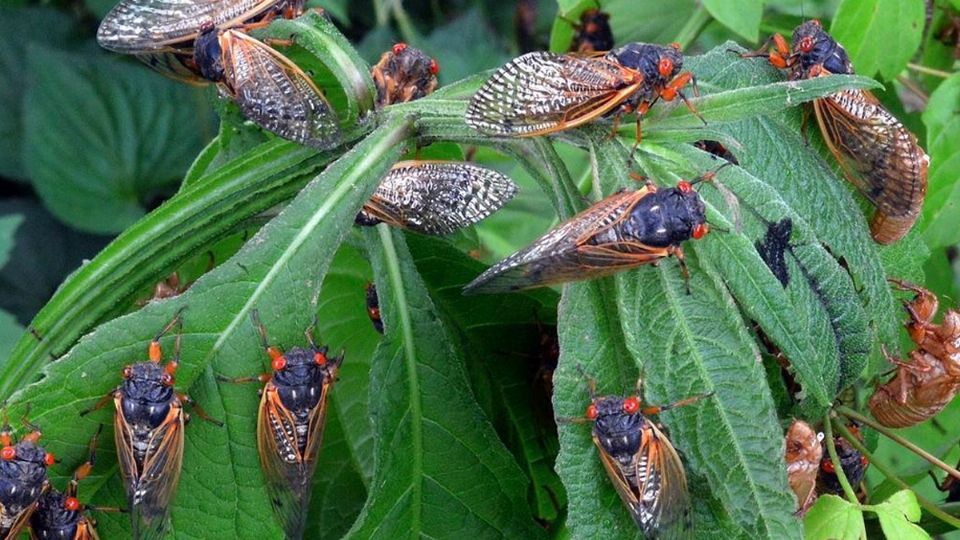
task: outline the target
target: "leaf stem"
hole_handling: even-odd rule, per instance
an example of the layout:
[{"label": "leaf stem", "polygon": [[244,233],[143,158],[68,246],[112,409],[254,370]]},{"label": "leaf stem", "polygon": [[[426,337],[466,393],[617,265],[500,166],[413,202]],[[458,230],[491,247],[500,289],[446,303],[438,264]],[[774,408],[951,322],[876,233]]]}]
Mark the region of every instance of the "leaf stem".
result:
[{"label": "leaf stem", "polygon": [[903,447],[918,455],[918,456],[941,469],[958,480],[960,480],[960,471],[951,466],[887,428],[881,425],[870,418],[844,406],[836,406],[835,410],[847,417],[867,425]]},{"label": "leaf stem", "polygon": [[675,39],[681,46],[682,49],[686,49],[696,38],[710,20],[710,16],[702,5],[699,4],[692,15],[678,33]]},{"label": "leaf stem", "polygon": [[[878,460],[843,424],[838,422],[837,429],[845,439],[868,459],[883,475],[903,489],[912,489],[907,483],[900,478],[887,466]],[[934,503],[919,494],[915,493],[916,497],[920,505],[932,515],[947,524],[955,528],[960,529],[960,519],[950,515],[943,511]]]},{"label": "leaf stem", "polygon": [[829,413],[823,421],[825,439],[828,453],[835,470],[836,475],[847,499],[853,504],[860,508],[860,503],[855,492],[846,476],[836,450],[832,428],[832,422]]},{"label": "leaf stem", "polygon": [[924,74],[944,78],[948,78],[954,74],[946,71],[945,71],[927,67],[919,64],[911,63],[907,64],[908,69]]}]

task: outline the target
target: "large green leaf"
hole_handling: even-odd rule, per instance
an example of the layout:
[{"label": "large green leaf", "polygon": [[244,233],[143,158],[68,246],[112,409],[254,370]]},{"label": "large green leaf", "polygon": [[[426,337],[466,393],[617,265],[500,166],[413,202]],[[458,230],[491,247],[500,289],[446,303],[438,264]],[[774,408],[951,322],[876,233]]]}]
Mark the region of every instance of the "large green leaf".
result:
[{"label": "large green leaf", "polygon": [[960,74],[955,74],[942,83],[931,96],[923,116],[927,131],[926,147],[931,159],[928,174],[928,190],[924,208],[923,235],[928,245],[932,247],[950,246],[960,241],[960,212],[957,207],[960,200],[960,185],[955,181],[960,175],[960,110],[956,107],[960,99]]},{"label": "large green leaf", "polygon": [[758,42],[760,21],[763,13],[763,0],[704,0],[703,5],[714,18],[741,36],[752,42]]},{"label": "large green leaf", "polygon": [[[173,527],[181,537],[231,538],[255,535],[278,536],[257,463],[255,430],[257,403],[255,387],[215,382],[214,373],[235,377],[258,374],[263,370],[264,354],[250,320],[250,311],[258,309],[274,343],[287,346],[302,345],[302,332],[314,315],[319,288],[339,244],[351,228],[353,217],[375,188],[378,180],[401,153],[412,126],[410,119],[399,117],[388,122],[318,175],[279,216],[266,225],[238,254],[198,280],[187,292],[166,302],[153,303],[138,312],[107,323],[82,340],[70,353],[51,365],[40,382],[23,389],[11,398],[11,414],[20,414],[25,403],[32,403],[33,416],[50,435],[45,443],[61,455],[78,455],[98,422],[109,422],[108,410],[81,419],[77,414],[116,385],[121,366],[144,358],[146,344],[177,309],[186,307],[182,361],[178,375],[178,386],[187,391],[214,416],[227,422],[223,429],[204,422],[192,423],[187,431],[186,454],[178,496],[172,508]],[[120,491],[113,452],[104,448],[98,463],[98,474],[109,476],[108,490],[96,493],[93,501],[110,500]],[[101,518],[105,538],[129,536],[126,514]],[[168,355],[173,339],[165,339],[163,344]]]},{"label": "large green leaf", "polygon": [[921,43],[924,28],[925,10],[923,0],[842,0],[837,10],[830,30],[834,38],[845,47],[858,73],[871,76],[878,72],[887,80],[892,80],[902,71]]}]

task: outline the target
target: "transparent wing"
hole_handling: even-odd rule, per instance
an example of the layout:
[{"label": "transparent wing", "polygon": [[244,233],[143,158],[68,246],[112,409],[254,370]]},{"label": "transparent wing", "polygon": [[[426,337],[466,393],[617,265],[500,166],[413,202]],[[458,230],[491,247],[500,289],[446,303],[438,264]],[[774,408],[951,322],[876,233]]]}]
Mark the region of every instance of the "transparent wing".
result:
[{"label": "transparent wing", "polygon": [[337,146],[341,139],[338,118],[321,92],[303,71],[282,55],[263,43],[239,31],[229,30],[221,34],[220,41],[223,52],[223,63],[225,75],[225,85],[245,116],[267,130],[283,138],[320,150],[326,150]]},{"label": "transparent wing", "polygon": [[506,136],[533,136],[571,128],[589,121],[610,111],[637,91],[643,82],[642,74],[600,57],[588,57],[540,52],[533,52],[516,58],[496,71],[472,98],[466,113],[466,122],[481,132]]},{"label": "transparent wing", "polygon": [[105,17],[98,28],[97,37],[98,43],[106,49],[116,52],[129,54],[155,51],[175,47],[191,47],[203,24],[210,23],[217,27],[231,27],[250,20],[281,4],[283,0],[122,0]]},{"label": "transparent wing", "polygon": [[396,164],[384,178],[371,198],[364,206],[364,211],[382,221],[397,227],[406,228],[425,234],[444,235],[481,221],[499,209],[517,193],[517,187],[509,178],[499,172],[463,162],[417,162],[409,161]]},{"label": "transparent wing", "polygon": [[637,202],[652,191],[644,188],[636,191],[622,191],[604,199],[553,229],[527,247],[491,267],[464,288],[464,294],[503,292],[563,282],[595,278],[654,261],[667,256],[667,250],[648,246],[622,237],[617,231],[617,225],[628,216]]},{"label": "transparent wing", "polygon": [[648,422],[644,431],[639,452],[647,464],[647,471],[637,467],[638,490],[642,497],[639,503],[645,513],[650,516],[650,528],[656,532],[657,538],[672,539],[691,538],[693,531],[689,496],[685,471],[680,456],[667,438],[652,422]]}]

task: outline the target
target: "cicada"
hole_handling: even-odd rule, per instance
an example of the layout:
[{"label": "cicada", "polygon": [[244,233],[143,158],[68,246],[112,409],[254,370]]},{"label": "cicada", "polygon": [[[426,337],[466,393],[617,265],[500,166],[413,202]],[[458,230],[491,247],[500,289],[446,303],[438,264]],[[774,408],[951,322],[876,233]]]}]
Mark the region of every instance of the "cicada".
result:
[{"label": "cicada", "polygon": [[377,64],[372,68],[371,73],[377,92],[377,106],[382,107],[396,103],[402,103],[422,98],[432,93],[438,85],[437,76],[439,72],[439,64],[420,50],[403,43],[396,43],[391,50],[384,53]]},{"label": "cicada", "polygon": [[[920,213],[926,192],[929,158],[912,134],[867,90],[842,91],[814,101],[813,108],[825,142],[837,160],[845,176],[876,208],[870,224],[872,236],[877,243],[888,244],[897,241],[909,232]],[[774,50],[768,54],[763,52],[744,55],[767,57],[773,66],[790,70],[789,79],[796,80],[838,74],[854,74],[854,69],[843,47],[824,31],[818,21],[812,20],[797,27],[792,36],[792,52],[779,34],[768,40],[767,48],[773,43]]]},{"label": "cicada", "polygon": [[375,330],[380,334],[384,334],[384,327],[381,315],[377,290],[374,283],[368,283],[365,288],[366,300],[366,308],[368,316]]},{"label": "cicada", "polygon": [[683,264],[682,241],[704,238],[708,231],[703,201],[690,182],[680,181],[675,188],[657,189],[653,184],[634,191],[620,191],[600,201],[551,230],[530,245],[491,267],[464,288],[465,294],[509,291],[604,276],[646,264],[653,264],[669,256],[675,256]]},{"label": "cicada", "polygon": [[0,432],[0,506],[0,539],[11,540],[18,538],[20,533],[29,522],[41,496],[50,488],[46,470],[56,462],[54,455],[45,451],[38,443],[41,436],[40,428],[31,424],[24,417],[24,425],[30,430],[15,445],[12,436],[13,432],[4,410],[4,424]]},{"label": "cicada", "polygon": [[718,141],[710,140],[701,140],[693,143],[693,145],[699,149],[721,158],[735,165],[740,165],[735,155],[724,145]]},{"label": "cicada", "polygon": [[[944,478],[942,482],[938,482],[932,471],[929,471],[930,476],[934,481],[940,491],[946,492],[945,502],[960,502],[960,482],[953,476],[949,474]],[[960,462],[958,462],[958,467],[960,467]]]},{"label": "cicada", "polygon": [[797,514],[802,515],[811,507],[817,496],[816,489],[818,473],[820,469],[823,452],[822,444],[823,434],[818,433],[805,422],[795,419],[787,431],[785,438],[787,473],[789,485],[797,500]]},{"label": "cicada", "polygon": [[52,489],[41,497],[36,511],[30,519],[31,540],[96,540],[100,537],[96,533],[94,521],[86,515],[87,507],[81,503],[77,497],[79,483],[90,474],[94,465],[96,444],[100,432],[99,428],[89,444],[89,458],[75,470],[65,492]]},{"label": "cicada", "polygon": [[412,230],[424,234],[439,235],[450,234],[462,228],[478,222],[498,210],[516,194],[518,188],[508,177],[496,171],[464,162],[420,161],[405,161],[395,164],[383,179],[371,198],[363,207],[356,220],[359,225],[373,225],[383,222],[393,226]]},{"label": "cicada", "polygon": [[575,33],[569,51],[580,53],[605,52],[614,48],[614,37],[609,22],[610,15],[600,10],[599,6],[587,9],[580,14],[579,21],[575,21],[564,18],[573,26]]},{"label": "cicada", "polygon": [[[853,489],[858,489],[869,465],[869,460],[844,438],[837,436],[834,440],[835,449],[844,475]],[[818,479],[818,488],[821,493],[827,493],[837,495],[843,494],[843,489],[838,478],[834,463],[827,452],[823,452]],[[849,429],[856,437],[860,438],[859,430],[855,425]]]},{"label": "cicada", "polygon": [[246,29],[266,24],[278,14],[292,17],[303,12],[303,0],[246,2],[218,0],[191,4],[175,5],[157,0],[124,0],[107,15],[98,31],[98,41],[104,48],[117,52],[136,55],[156,69],[178,80],[195,83],[216,82],[220,92],[235,101],[246,118],[281,137],[320,150],[326,150],[338,146],[341,137],[338,118],[321,91],[303,71],[280,53],[245,33]]},{"label": "cicada", "polygon": [[692,522],[685,470],[679,454],[658,426],[646,417],[677,407],[691,404],[712,395],[712,393],[691,397],[669,405],[643,407],[639,382],[636,395],[626,397],[616,396],[597,397],[594,380],[588,377],[587,381],[591,402],[582,421],[593,423],[592,438],[606,472],[635,523],[647,538],[664,538],[687,537],[692,533]]},{"label": "cicada", "polygon": [[[101,407],[112,399],[115,405],[114,433],[119,463],[131,515],[134,538],[163,538],[166,532],[168,509],[176,491],[182,467],[184,440],[184,427],[190,416],[183,410],[185,404],[194,404],[188,395],[174,391],[175,374],[179,364],[182,329],[182,309],[174,317],[151,341],[148,348],[148,361],[128,365],[122,370],[123,383],[82,415]],[[173,356],[165,365],[161,365],[162,355],[160,339],[176,326],[177,330]],[[222,426],[220,422],[209,418],[198,406],[194,405],[195,412],[202,418]]]},{"label": "cicada", "polygon": [[343,360],[343,354],[330,358],[327,346],[318,347],[313,336],[313,325],[305,333],[310,348],[294,347],[284,353],[269,344],[265,328],[254,310],[252,318],[263,346],[271,360],[272,372],[255,377],[231,380],[220,378],[233,382],[265,382],[262,390],[257,423],[258,450],[262,469],[274,511],[289,539],[303,538],[315,468],[324,428],[327,400]]},{"label": "cicada", "polygon": [[960,313],[951,309],[946,310],[941,324],[932,323],[940,305],[935,295],[926,289],[903,281],[892,280],[900,289],[915,292],[915,297],[911,302],[905,303],[909,318],[906,325],[910,336],[918,348],[910,352],[910,362],[903,362],[887,356],[896,367],[896,373],[892,379],[877,387],[869,402],[869,407],[873,415],[882,425],[895,428],[912,426],[935,415],[948,405],[960,390]]},{"label": "cicada", "polygon": [[544,135],[576,127],[608,114],[614,115],[616,122],[622,115],[636,112],[636,141],[641,141],[640,120],[657,100],[671,101],[679,97],[693,113],[698,114],[681,90],[693,80],[691,72],[682,72],[683,56],[678,45],[663,46],[643,43],[631,43],[608,52],[588,55],[533,52],[518,57],[496,71],[472,97],[466,112],[466,123],[481,132],[495,136],[526,137]]}]

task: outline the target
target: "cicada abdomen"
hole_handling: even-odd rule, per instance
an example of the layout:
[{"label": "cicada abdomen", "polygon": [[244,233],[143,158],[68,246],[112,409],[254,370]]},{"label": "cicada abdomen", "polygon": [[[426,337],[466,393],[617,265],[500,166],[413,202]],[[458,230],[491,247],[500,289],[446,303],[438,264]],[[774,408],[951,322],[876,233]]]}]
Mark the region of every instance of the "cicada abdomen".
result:
[{"label": "cicada abdomen", "polygon": [[898,428],[917,424],[937,414],[947,406],[960,390],[960,313],[951,309],[947,310],[940,325],[933,322],[939,306],[936,297],[929,291],[918,286],[901,281],[895,280],[897,287],[916,293],[914,299],[905,304],[909,317],[906,326],[911,338],[918,347],[910,353],[909,363],[890,358],[896,369],[894,377],[887,382],[877,387],[869,402],[871,413],[884,426]]},{"label": "cicada abdomen", "polygon": [[328,348],[316,346],[312,326],[305,332],[310,348],[295,347],[285,352],[269,345],[265,329],[254,310],[252,317],[262,343],[271,360],[271,372],[257,377],[238,379],[232,382],[264,381],[259,408],[257,426],[258,449],[261,466],[273,509],[288,539],[298,539],[303,537],[310,499],[312,484],[324,428],[327,400],[343,360],[343,353],[335,357],[328,356]]},{"label": "cicada abdomen", "polygon": [[706,394],[685,399],[670,405],[642,407],[639,389],[636,395],[626,397],[616,396],[596,397],[594,380],[587,378],[592,403],[587,407],[585,420],[593,423],[592,438],[606,472],[635,523],[647,538],[689,538],[692,534],[692,522],[685,470],[680,456],[664,433],[647,417],[675,407],[691,404],[713,394]]},{"label": "cicada abdomen", "polygon": [[420,161],[405,161],[395,164],[383,179],[371,198],[363,207],[356,220],[357,224],[369,226],[384,222],[392,226],[408,229],[424,234],[437,235],[449,234],[480,221],[498,210],[516,194],[518,188],[508,177],[496,171],[464,162]]},{"label": "cicada abdomen", "polygon": [[437,76],[439,72],[439,64],[420,50],[402,43],[396,43],[391,50],[384,53],[377,64],[370,70],[377,92],[377,106],[382,107],[396,103],[404,103],[425,97],[433,92],[438,85]]},{"label": "cicada abdomen", "polygon": [[46,469],[55,463],[55,457],[38,444],[41,434],[39,427],[32,425],[24,419],[24,424],[30,431],[23,436],[19,442],[15,443],[12,437],[13,431],[8,421],[4,409],[4,424],[0,432],[0,506],[0,539],[11,540],[17,539],[34,513],[41,497],[49,488]]},{"label": "cicada abdomen", "polygon": [[797,515],[803,515],[811,507],[817,496],[816,490],[817,480],[823,454],[822,442],[823,434],[818,433],[805,422],[795,419],[787,431],[785,438],[787,473],[789,485],[797,500]]},{"label": "cicada abdomen", "polygon": [[657,189],[651,185],[635,191],[621,191],[602,200],[550,231],[530,245],[491,267],[464,288],[465,293],[503,292],[604,276],[646,264],[652,264],[672,254],[682,260],[683,252],[680,246],[684,241],[701,238],[708,232],[703,201],[688,181],[682,181],[674,188]]},{"label": "cicada abdomen", "polygon": [[694,111],[681,90],[694,79],[690,72],[682,72],[683,58],[678,45],[664,46],[641,43],[631,43],[602,55],[557,54],[544,52],[528,53],[513,60],[496,71],[471,99],[466,112],[466,123],[479,131],[490,135],[510,137],[538,136],[573,128],[611,113],[618,118],[624,114],[637,112],[637,141],[640,141],[640,120],[657,99],[669,101],[679,97]]},{"label": "cicada abdomen", "polygon": [[610,15],[598,8],[588,8],[580,14],[578,21],[569,21],[574,29],[575,33],[569,49],[570,52],[584,53],[605,52],[614,48],[614,36],[609,21]]},{"label": "cicada abdomen", "polygon": [[95,462],[96,442],[100,431],[99,429],[90,442],[88,460],[76,469],[64,492],[52,489],[42,496],[30,522],[31,540],[98,540],[94,522],[86,513],[88,508],[77,499],[78,483],[90,474]]},{"label": "cicada abdomen", "polygon": [[[867,90],[845,90],[814,101],[814,111],[826,144],[837,160],[844,175],[876,209],[869,226],[875,241],[882,244],[895,242],[907,234],[919,216],[926,193],[929,158],[909,131]],[[837,74],[854,74],[853,67],[843,47],[821,28],[819,21],[811,20],[797,27],[792,36],[792,50],[788,49],[782,37],[774,36],[775,51],[767,55],[774,66],[790,70],[790,78],[794,80]]]}]

